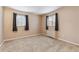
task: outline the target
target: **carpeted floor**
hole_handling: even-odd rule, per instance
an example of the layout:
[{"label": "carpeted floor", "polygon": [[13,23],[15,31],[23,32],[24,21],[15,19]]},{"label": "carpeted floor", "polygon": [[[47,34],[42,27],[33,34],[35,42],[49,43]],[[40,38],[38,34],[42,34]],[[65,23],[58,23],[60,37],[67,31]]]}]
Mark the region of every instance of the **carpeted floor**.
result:
[{"label": "carpeted floor", "polygon": [[4,44],[1,49],[2,52],[75,52],[79,51],[79,46],[74,45],[58,40],[47,37],[43,36],[36,36],[34,37],[29,37],[21,39],[13,40],[6,42]]}]

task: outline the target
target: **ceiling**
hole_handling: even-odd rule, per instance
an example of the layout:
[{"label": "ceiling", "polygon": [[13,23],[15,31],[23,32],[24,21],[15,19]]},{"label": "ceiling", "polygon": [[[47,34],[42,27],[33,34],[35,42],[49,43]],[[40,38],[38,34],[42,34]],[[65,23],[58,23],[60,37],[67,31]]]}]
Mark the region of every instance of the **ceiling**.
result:
[{"label": "ceiling", "polygon": [[48,13],[57,9],[61,7],[59,6],[9,6],[9,7],[17,10],[26,12],[30,12],[38,14],[43,14]]}]

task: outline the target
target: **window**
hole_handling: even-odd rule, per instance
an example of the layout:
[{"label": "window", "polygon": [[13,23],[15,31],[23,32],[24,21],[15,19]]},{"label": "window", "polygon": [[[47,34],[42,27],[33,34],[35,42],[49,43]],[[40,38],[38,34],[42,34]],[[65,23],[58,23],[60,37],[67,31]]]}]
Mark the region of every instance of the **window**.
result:
[{"label": "window", "polygon": [[16,18],[16,26],[25,26],[26,24],[26,17],[23,15],[17,15]]},{"label": "window", "polygon": [[47,25],[50,26],[55,26],[55,15],[51,16],[49,16],[47,21]]}]

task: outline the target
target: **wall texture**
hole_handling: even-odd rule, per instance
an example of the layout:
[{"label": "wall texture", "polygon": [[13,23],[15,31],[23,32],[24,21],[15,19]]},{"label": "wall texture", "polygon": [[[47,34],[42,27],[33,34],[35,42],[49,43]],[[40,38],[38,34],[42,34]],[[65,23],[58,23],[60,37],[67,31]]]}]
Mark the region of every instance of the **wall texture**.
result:
[{"label": "wall texture", "polygon": [[[26,13],[19,11],[14,10],[6,7],[4,7],[4,36],[5,40],[7,40],[13,38],[26,36],[33,35],[40,34],[40,21],[41,17],[38,15],[31,13]],[[13,32],[12,30],[13,16],[13,12],[15,12],[19,14],[28,15],[29,15],[29,28],[30,30],[29,31],[25,31],[24,28],[25,27],[18,27],[18,31],[17,32]]]},{"label": "wall texture", "polygon": [[61,8],[57,10],[55,10],[55,11],[48,14],[43,15],[42,18],[42,24],[43,28],[42,26],[42,32],[45,33],[46,33],[45,26],[45,16],[48,15],[52,15],[56,13],[56,11],[59,15],[59,27],[58,38],[56,39],[59,39],[71,42],[79,44],[79,7],[72,7],[74,6],[70,7],[72,6],[66,7],[66,6]]},{"label": "wall texture", "polygon": [[4,8],[0,7],[0,45],[2,43],[3,39],[2,35],[3,36],[2,32],[3,33],[2,29],[3,29],[2,25],[3,27],[3,9]]}]

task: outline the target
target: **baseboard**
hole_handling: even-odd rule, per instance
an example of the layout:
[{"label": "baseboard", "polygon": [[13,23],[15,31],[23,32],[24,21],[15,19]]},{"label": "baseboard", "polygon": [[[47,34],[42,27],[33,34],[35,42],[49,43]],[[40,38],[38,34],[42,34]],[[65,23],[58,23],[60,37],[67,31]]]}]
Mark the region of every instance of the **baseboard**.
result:
[{"label": "baseboard", "polygon": [[[74,42],[69,41],[59,38],[57,39],[60,40],[71,44],[79,46],[79,44]],[[55,39],[56,38],[43,34],[45,33],[41,33],[45,36],[48,37]]]},{"label": "baseboard", "polygon": [[19,37],[8,39],[3,40],[6,41],[7,41],[19,39],[28,37],[37,36],[41,34],[33,34],[35,35],[31,35]]},{"label": "baseboard", "polygon": [[[40,33],[42,34],[38,34],[26,36],[19,37],[10,39],[6,39],[0,44],[0,48],[2,46],[5,41],[7,41],[19,39],[28,37],[37,36],[45,33]],[[57,40],[60,40],[71,44],[79,46],[79,44],[74,42],[71,42],[60,38]],[[48,37],[49,36],[45,35],[46,36]],[[52,38],[53,38],[53,37],[52,36]],[[55,39],[55,38],[54,37],[54,39]]]},{"label": "baseboard", "polygon": [[74,42],[72,42],[59,38],[59,40],[69,43],[75,45],[79,46],[79,44]]}]

